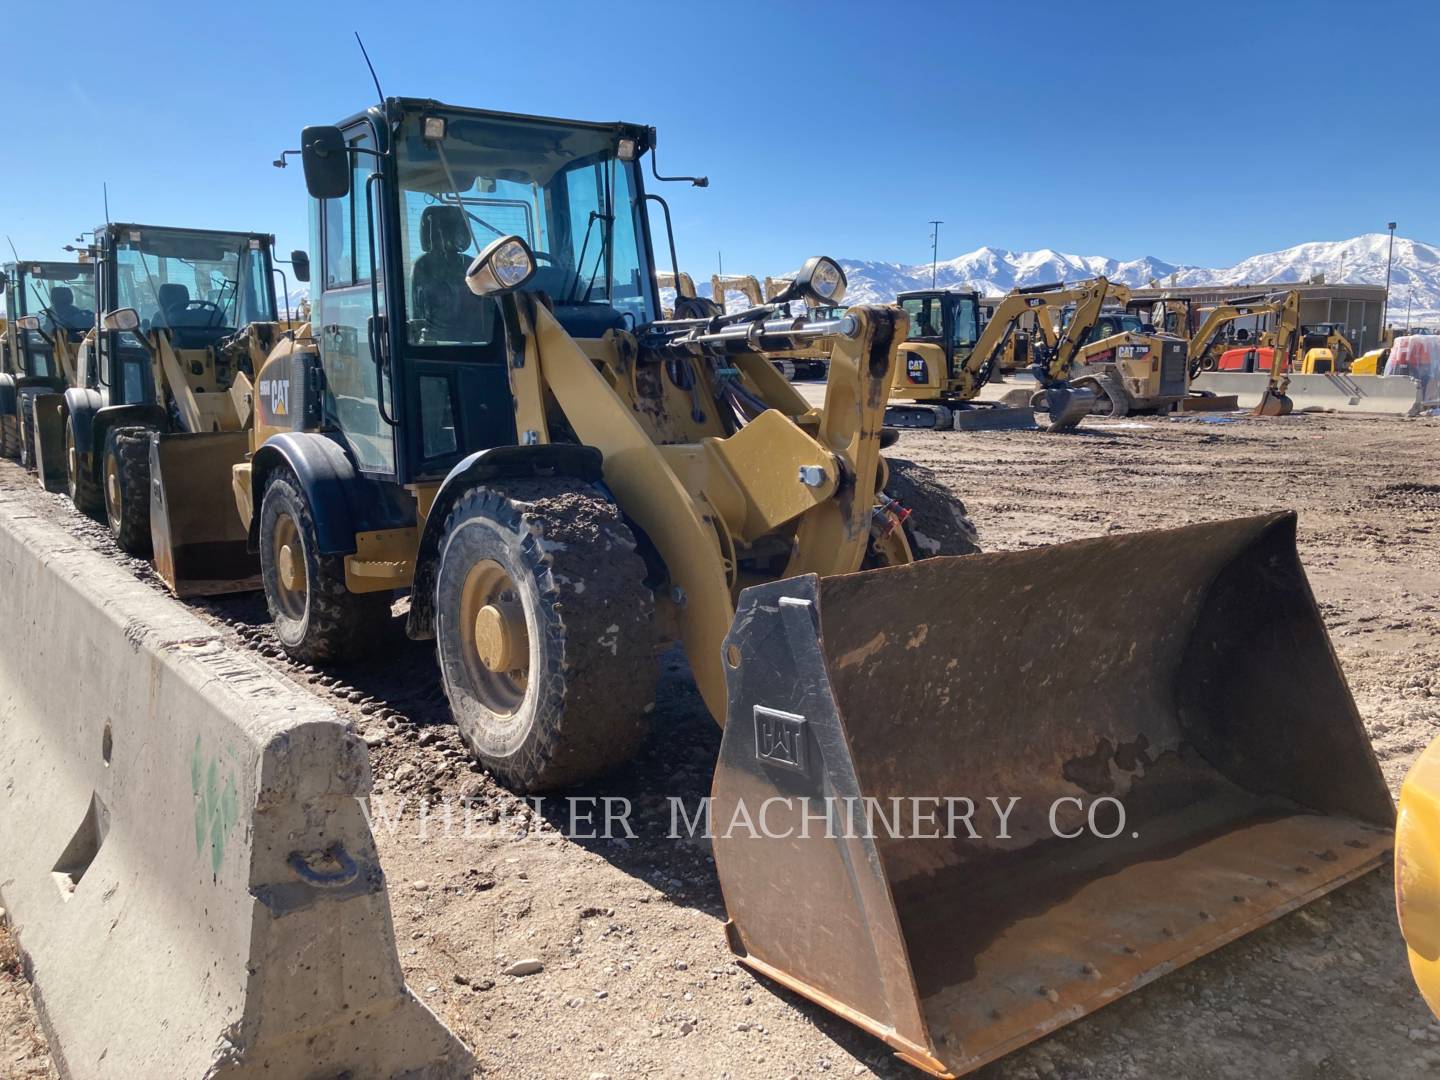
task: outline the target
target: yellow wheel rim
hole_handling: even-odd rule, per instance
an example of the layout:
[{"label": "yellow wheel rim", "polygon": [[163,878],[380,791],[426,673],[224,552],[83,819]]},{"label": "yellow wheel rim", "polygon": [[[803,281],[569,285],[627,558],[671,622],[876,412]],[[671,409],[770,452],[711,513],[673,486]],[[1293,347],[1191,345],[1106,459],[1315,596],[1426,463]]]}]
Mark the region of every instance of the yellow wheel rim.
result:
[{"label": "yellow wheel rim", "polygon": [[305,616],[308,587],[305,552],[298,524],[290,514],[282,512],[276,518],[270,545],[272,560],[276,570],[276,604],[286,616],[298,620]]},{"label": "yellow wheel rim", "polygon": [[492,560],[481,560],[469,569],[462,589],[457,623],[461,637],[461,658],[466,670],[470,687],[481,704],[492,713],[506,715],[515,713],[524,699],[529,680],[530,650],[526,615],[516,585],[504,568]]},{"label": "yellow wheel rim", "polygon": [[107,505],[107,510],[111,525],[117,529],[122,519],[122,500],[118,464],[114,457],[107,455],[105,462],[105,490]]}]

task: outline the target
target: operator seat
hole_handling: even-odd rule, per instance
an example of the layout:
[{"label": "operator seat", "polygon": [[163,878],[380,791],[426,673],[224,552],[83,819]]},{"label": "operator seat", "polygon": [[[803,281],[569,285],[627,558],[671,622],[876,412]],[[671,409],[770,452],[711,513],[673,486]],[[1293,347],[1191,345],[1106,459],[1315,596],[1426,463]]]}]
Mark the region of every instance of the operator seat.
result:
[{"label": "operator seat", "polygon": [[190,301],[188,289],[181,283],[166,283],[159,286],[157,293],[158,308],[151,324],[157,327],[172,329],[182,324],[182,315]]},{"label": "operator seat", "polygon": [[424,337],[444,341],[488,341],[493,303],[470,292],[464,280],[471,259],[464,254],[471,245],[472,239],[463,208],[455,206],[434,205],[424,208],[420,222],[420,240],[423,253],[415,262],[412,281],[411,320],[424,324]]},{"label": "operator seat", "polygon": [[51,310],[58,329],[63,329],[72,340],[76,338],[76,334],[89,328],[94,322],[94,313],[77,308],[74,302],[72,289],[62,286],[56,286],[50,291]]}]

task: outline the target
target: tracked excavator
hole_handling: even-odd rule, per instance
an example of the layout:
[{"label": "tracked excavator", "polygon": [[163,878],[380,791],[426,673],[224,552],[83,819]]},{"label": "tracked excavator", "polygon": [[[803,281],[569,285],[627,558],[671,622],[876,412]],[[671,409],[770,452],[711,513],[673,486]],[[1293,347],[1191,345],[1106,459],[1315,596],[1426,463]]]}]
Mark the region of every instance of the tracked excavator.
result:
[{"label": "tracked excavator", "polygon": [[[831,321],[784,314],[783,303],[838,307],[846,279],[834,261],[812,258],[782,295],[742,312],[661,318],[644,172],[657,175],[653,128],[490,112],[413,99],[388,99],[335,126],[307,127],[300,138],[318,270],[312,332],[279,342],[258,374],[250,445],[216,473],[257,553],[277,636],[291,656],[331,664],[373,646],[397,591],[409,592],[408,634],[435,641],[440,675],[464,743],[495,776],[520,792],[566,787],[624,762],[652,724],[657,645],[681,643],[703,700],[724,730],[713,790],[714,845],[730,944],[741,962],[885,1040],[904,1059],[940,1077],[968,1072],[1385,862],[1392,808],[1296,555],[1293,515],[1279,514],[1009,553],[977,554],[961,507],[913,465],[880,452],[882,422],[908,320],[902,308],[859,304]],[[813,408],[773,369],[768,352],[824,342],[831,351],[823,404]],[[1013,808],[1007,829],[929,828],[932,800],[994,797]],[[891,808],[893,796],[921,809],[921,828],[867,828],[863,807]],[[170,482],[163,460],[155,478],[157,520]]]},{"label": "tracked excavator", "polygon": [[902,347],[886,417],[892,427],[971,430],[1034,427],[1032,407],[975,400],[992,376],[1023,317],[1034,316],[1037,322],[1050,323],[1060,308],[1073,304],[1073,315],[1053,346],[1042,351],[1032,369],[1044,389],[1035,395],[1034,408],[1044,409],[1065,423],[1076,423],[1089,411],[1089,395],[1066,385],[1060,376],[1101,313],[1108,291],[1114,288],[1103,277],[1073,286],[1055,285],[1013,290],[998,303],[982,328],[979,315],[980,295],[975,291],[929,290],[901,294],[896,302],[910,315],[910,333]]},{"label": "tracked excavator", "polygon": [[61,262],[38,260],[18,261],[0,271],[10,319],[6,331],[6,366],[0,374],[0,455],[18,458],[28,469],[37,467],[36,405],[49,403],[78,381],[78,357],[82,344],[95,328],[95,266],[87,261]]},{"label": "tracked excavator", "polygon": [[1132,299],[1124,286],[1113,287],[1112,296],[1123,301],[1126,313],[1103,317],[1077,353],[1074,364],[1065,375],[1073,387],[1089,390],[1094,395],[1093,413],[1112,417],[1169,412],[1178,407],[1213,410],[1238,408],[1237,397],[1192,387],[1192,381],[1209,362],[1212,366],[1221,330],[1241,317],[1271,315],[1281,310],[1283,301],[1268,296],[1243,299],[1211,308],[1192,334],[1189,329],[1193,318],[1188,300],[1182,298]]}]

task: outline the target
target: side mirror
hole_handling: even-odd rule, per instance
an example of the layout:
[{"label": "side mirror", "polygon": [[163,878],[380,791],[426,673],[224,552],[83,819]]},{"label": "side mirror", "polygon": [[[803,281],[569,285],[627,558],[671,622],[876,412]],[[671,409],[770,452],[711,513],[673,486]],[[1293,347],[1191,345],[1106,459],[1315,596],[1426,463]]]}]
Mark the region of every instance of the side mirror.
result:
[{"label": "side mirror", "polygon": [[808,298],[814,306],[838,305],[844,297],[848,283],[845,275],[838,263],[828,257],[818,256],[808,259],[794,279],[782,292],[771,298],[770,303],[784,303],[800,297]]},{"label": "side mirror", "polygon": [[467,269],[465,276],[466,284],[472,293],[482,297],[514,291],[526,283],[534,274],[536,266],[533,254],[524,240],[518,236],[510,235],[496,239],[478,254]]},{"label": "side mirror", "polygon": [[35,315],[26,315],[16,318],[16,325],[19,330],[26,331],[39,331],[41,328],[40,318]]},{"label": "side mirror", "polygon": [[307,251],[297,250],[291,251],[291,259],[293,275],[298,282],[306,283],[310,282],[310,264]]},{"label": "side mirror", "polygon": [[309,195],[319,200],[342,198],[350,192],[351,168],[350,157],[342,132],[335,126],[311,126],[303,129],[301,137],[301,157],[306,184]]},{"label": "side mirror", "polygon": [[140,325],[140,319],[137,311],[133,308],[122,308],[105,313],[102,320],[103,328],[109,331],[116,331],[129,332],[137,330]]}]

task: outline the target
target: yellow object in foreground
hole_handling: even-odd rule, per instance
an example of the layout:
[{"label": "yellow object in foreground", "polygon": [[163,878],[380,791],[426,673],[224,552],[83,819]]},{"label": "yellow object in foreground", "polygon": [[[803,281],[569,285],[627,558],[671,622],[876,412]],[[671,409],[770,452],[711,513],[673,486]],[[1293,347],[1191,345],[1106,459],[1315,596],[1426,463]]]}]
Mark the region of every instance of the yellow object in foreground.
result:
[{"label": "yellow object in foreground", "polygon": [[1440,1016],[1440,740],[1435,742],[1421,755],[1408,774],[1401,790],[1395,854],[1395,880],[1397,911],[1402,932],[1406,940],[1412,973],[1431,1010]]}]

